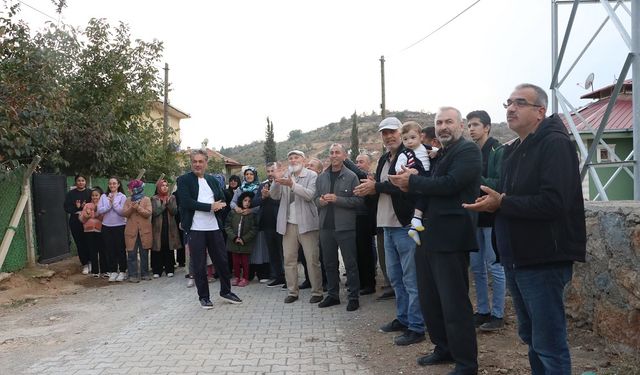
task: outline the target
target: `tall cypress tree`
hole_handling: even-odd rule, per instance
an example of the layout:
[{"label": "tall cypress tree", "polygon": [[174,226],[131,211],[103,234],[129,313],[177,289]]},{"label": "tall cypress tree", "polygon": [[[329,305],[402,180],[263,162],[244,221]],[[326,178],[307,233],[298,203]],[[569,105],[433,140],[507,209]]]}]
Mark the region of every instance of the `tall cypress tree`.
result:
[{"label": "tall cypress tree", "polygon": [[357,116],[355,110],[352,117],[353,124],[352,122],[351,141],[351,159],[355,162],[357,155],[358,157],[359,151],[359,141],[358,137],[357,120]]},{"label": "tall cypress tree", "polygon": [[265,164],[277,161],[276,149],[276,145],[274,139],[273,123],[267,116],[267,125],[265,133],[265,141],[263,155],[265,159]]}]

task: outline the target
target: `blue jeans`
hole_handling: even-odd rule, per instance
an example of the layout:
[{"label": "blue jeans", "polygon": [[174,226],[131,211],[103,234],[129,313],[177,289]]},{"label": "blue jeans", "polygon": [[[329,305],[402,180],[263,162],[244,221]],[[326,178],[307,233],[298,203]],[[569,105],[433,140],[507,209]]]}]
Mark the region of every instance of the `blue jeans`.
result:
[{"label": "blue jeans", "polygon": [[[476,289],[477,305],[477,313],[486,314],[490,313],[497,318],[503,318],[504,314],[505,288],[505,278],[503,266],[496,262],[496,255],[491,242],[492,227],[478,227],[476,234],[479,247],[479,252],[470,252],[470,267],[473,274]],[[492,286],[493,296],[491,306],[489,304],[488,275],[488,271],[492,277]]]},{"label": "blue jeans", "polygon": [[[127,250],[126,253],[127,253],[128,277],[134,279],[148,276],[149,262],[148,260],[149,256],[149,249],[143,249],[140,236],[138,234],[135,245],[133,250]],[[138,274],[138,251],[140,255],[140,274]]]},{"label": "blue jeans", "polygon": [[423,317],[420,307],[417,284],[415,262],[415,252],[416,244],[409,236],[407,232],[408,228],[398,227],[384,227],[384,242],[387,273],[392,287],[394,289],[396,297],[397,319],[411,330],[420,333],[424,333],[425,329]]},{"label": "blue jeans", "polygon": [[512,297],[518,321],[518,333],[520,337],[529,347],[529,361],[533,375],[566,374],[571,375],[571,362],[567,339],[567,333],[563,297],[565,285],[569,282],[572,276],[572,264],[552,264],[548,265],[526,268],[506,269],[506,282]]}]

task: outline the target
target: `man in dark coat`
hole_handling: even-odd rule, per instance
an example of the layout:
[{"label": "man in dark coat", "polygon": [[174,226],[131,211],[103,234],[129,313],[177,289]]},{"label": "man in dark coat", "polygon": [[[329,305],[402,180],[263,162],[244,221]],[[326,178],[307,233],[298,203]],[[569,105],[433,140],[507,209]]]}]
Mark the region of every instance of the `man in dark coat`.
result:
[{"label": "man in dark coat", "polygon": [[452,107],[442,107],[435,117],[436,135],[443,146],[431,177],[418,176],[416,170],[407,169],[395,176],[390,176],[390,181],[404,191],[425,196],[428,200],[428,206],[423,221],[426,229],[421,233],[421,244],[416,251],[415,261],[421,307],[430,338],[435,347],[433,353],[418,359],[418,364],[425,366],[455,361],[455,369],[451,374],[477,374],[477,347],[472,306],[468,296],[469,288],[468,272],[470,251],[477,251],[476,231],[477,215],[462,208],[461,204],[474,202],[479,193],[481,170],[481,153],[476,144],[463,138],[464,125],[460,111]]},{"label": "man in dark coat", "polygon": [[177,189],[180,202],[179,206],[183,229],[193,262],[195,277],[194,277],[201,306],[205,309],[212,309],[213,305],[210,299],[206,270],[206,250],[209,254],[220,277],[220,296],[223,301],[234,304],[238,304],[242,302],[230,289],[230,274],[228,266],[227,252],[222,232],[224,226],[218,214],[227,206],[224,200],[223,187],[214,176],[205,174],[208,158],[207,152],[201,150],[193,150],[190,156],[192,171],[181,176],[177,180]]},{"label": "man in dark coat", "polygon": [[575,147],[568,135],[562,121],[557,114],[545,118],[548,99],[544,90],[532,84],[522,84],[517,86],[505,104],[508,127],[518,134],[518,139],[504,149],[501,179],[497,191],[485,186],[480,187],[487,194],[477,199],[476,203],[464,207],[476,211],[496,213],[494,230],[500,261],[504,266],[507,286],[510,292],[517,315],[519,336],[529,347],[529,359],[532,374],[571,374],[571,362],[568,344],[563,295],[566,284],[571,280],[573,261],[585,262],[586,244],[585,214],[578,160]]}]

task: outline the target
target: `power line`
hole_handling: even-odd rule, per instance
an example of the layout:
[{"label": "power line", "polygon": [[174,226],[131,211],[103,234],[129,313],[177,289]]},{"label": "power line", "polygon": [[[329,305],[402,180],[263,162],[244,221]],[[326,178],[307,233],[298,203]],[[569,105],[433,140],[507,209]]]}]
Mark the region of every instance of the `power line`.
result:
[{"label": "power line", "polygon": [[434,30],[424,37],[412,44],[400,51],[401,52],[403,52],[411,48],[420,43],[434,34],[446,26],[460,16],[470,9],[482,0],[476,0],[476,1],[452,18]]},{"label": "power line", "polygon": [[39,13],[57,22],[59,22],[59,19],[52,16],[36,8],[21,0],[18,0],[18,2]]}]

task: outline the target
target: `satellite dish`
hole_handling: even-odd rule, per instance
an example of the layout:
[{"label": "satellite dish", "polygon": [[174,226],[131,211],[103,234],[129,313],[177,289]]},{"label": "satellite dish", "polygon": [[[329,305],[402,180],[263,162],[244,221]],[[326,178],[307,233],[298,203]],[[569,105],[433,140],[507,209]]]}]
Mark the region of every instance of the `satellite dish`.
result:
[{"label": "satellite dish", "polygon": [[591,88],[593,92],[593,85],[594,77],[594,73],[590,73],[587,77],[585,81],[585,86],[583,87],[587,90]]}]

